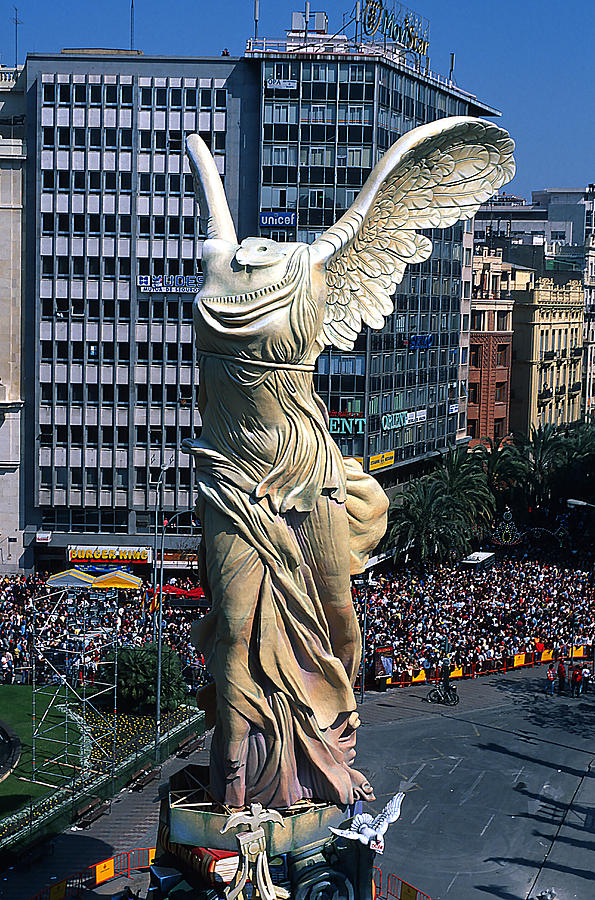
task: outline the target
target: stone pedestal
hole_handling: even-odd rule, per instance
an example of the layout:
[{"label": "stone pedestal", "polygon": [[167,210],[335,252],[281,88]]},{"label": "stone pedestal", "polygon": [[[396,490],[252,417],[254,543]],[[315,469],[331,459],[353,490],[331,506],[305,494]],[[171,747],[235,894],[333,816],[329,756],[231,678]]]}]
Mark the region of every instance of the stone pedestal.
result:
[{"label": "stone pedestal", "polygon": [[[208,767],[190,765],[172,777],[162,798],[158,843],[151,898],[161,900],[169,895],[207,900],[217,897],[241,900],[258,895],[255,889],[259,881],[262,896],[268,900],[287,898],[300,900],[373,900],[373,864],[375,853],[359,842],[334,837],[328,827],[343,827],[349,815],[349,810],[328,804],[300,804],[292,809],[269,811],[253,805],[252,825],[247,824],[251,811],[231,816],[208,799]],[[231,885],[207,876],[196,847],[240,853],[240,873]],[[233,824],[245,818],[246,824]],[[280,821],[268,821],[269,815]],[[246,872],[250,883],[245,884]]]}]

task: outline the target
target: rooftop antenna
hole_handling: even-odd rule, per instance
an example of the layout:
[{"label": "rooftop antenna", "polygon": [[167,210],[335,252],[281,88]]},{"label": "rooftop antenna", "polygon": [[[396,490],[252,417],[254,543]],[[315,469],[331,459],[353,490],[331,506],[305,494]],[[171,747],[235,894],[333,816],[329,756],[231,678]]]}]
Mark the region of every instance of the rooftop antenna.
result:
[{"label": "rooftop antenna", "polygon": [[134,0],[131,0],[130,15],[130,50],[132,51],[134,48]]},{"label": "rooftop antenna", "polygon": [[306,0],[305,4],[304,25],[304,45],[307,50],[307,36],[309,20],[310,12],[310,4],[309,0]]},{"label": "rooftop antenna", "polygon": [[259,10],[259,0],[254,0],[254,37],[256,41],[258,34]]},{"label": "rooftop antenna", "polygon": [[18,11],[16,5],[14,8],[14,15],[11,20],[14,24],[15,28],[15,70],[18,65],[18,26],[24,23],[18,17]]},{"label": "rooftop antenna", "polygon": [[358,44],[358,26],[359,24],[360,41],[362,40],[361,27],[361,4],[360,0],[357,0],[356,4],[355,23],[355,43]]},{"label": "rooftop antenna", "polygon": [[454,76],[455,58],[455,53],[451,51],[450,58],[450,62],[449,81],[453,81]]}]

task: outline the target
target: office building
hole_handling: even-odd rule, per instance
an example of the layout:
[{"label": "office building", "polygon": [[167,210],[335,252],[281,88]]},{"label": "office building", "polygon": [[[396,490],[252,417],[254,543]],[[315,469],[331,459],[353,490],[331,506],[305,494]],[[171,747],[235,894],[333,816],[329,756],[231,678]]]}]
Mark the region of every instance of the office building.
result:
[{"label": "office building", "polygon": [[467,424],[472,446],[487,438],[497,444],[509,433],[509,414],[512,349],[512,313],[514,302],[510,293],[511,266],[502,260],[502,251],[476,246],[473,260],[473,275],[469,364],[468,409]]},{"label": "office building", "polygon": [[525,269],[525,289],[511,291],[514,302],[513,313],[513,357],[511,381],[510,427],[513,432],[528,435],[533,427],[548,424],[562,426],[576,424],[582,418],[581,403],[583,350],[583,328],[584,306],[582,282],[567,274],[555,273],[550,277],[527,278]]},{"label": "office building", "polygon": [[[403,133],[418,125],[446,115],[493,115],[497,112],[447,80],[412,62],[405,48],[375,35],[381,42],[349,40],[345,35],[329,36],[325,16],[306,31],[302,15],[295,14],[285,41],[273,42],[266,38],[248,41],[247,56],[260,63],[263,92],[262,170],[259,203],[263,233],[280,240],[313,240],[345,212],[352,203],[374,164]],[[395,296],[395,310],[380,333],[365,329],[351,354],[329,349],[319,358],[316,388],[331,413],[331,429],[344,455],[358,457],[387,487],[460,439],[466,440],[466,404],[473,242],[472,223],[430,232],[435,248],[429,261],[409,269]],[[288,210],[291,224],[282,224]]]},{"label": "office building", "polygon": [[502,193],[482,206],[476,217],[475,237],[478,242],[484,242],[493,247],[502,247],[505,259],[532,267],[539,274],[572,273],[583,281],[584,307],[582,417],[592,418],[595,407],[595,317],[594,278],[592,264],[595,246],[595,185],[589,184],[585,189],[573,188],[533,191],[531,204],[522,199]]},{"label": "office building", "polygon": [[24,105],[23,82],[20,70],[0,67],[0,511],[0,572],[18,571],[23,550],[22,509],[23,500],[21,463],[23,400],[21,373],[21,327],[24,256],[23,238],[25,145],[24,140]]},{"label": "office building", "polygon": [[[497,112],[448,80],[432,73],[410,49],[376,34],[377,43],[328,34],[326,15],[316,15],[306,32],[298,14],[284,41],[249,40],[244,58],[178,59],[118,51],[75,51],[28,55],[25,74],[27,125],[27,260],[25,372],[26,411],[24,469],[27,564],[63,565],[69,547],[99,545],[133,548],[151,547],[158,480],[165,466],[163,505],[166,510],[190,508],[194,502],[192,463],[179,447],[200,426],[191,308],[204,240],[195,211],[191,178],[183,151],[185,135],[197,130],[209,144],[222,177],[239,236],[262,234],[278,240],[313,240],[349,207],[376,161],[399,136],[417,125],[448,115],[493,115]],[[473,234],[469,223],[433,232],[434,254],[425,264],[411,268],[395,296],[395,311],[382,332],[364,331],[351,354],[329,349],[320,358],[315,385],[329,411],[331,429],[344,454],[358,457],[388,485],[405,467],[417,466],[465,435]],[[168,536],[169,562],[189,538]]]}]

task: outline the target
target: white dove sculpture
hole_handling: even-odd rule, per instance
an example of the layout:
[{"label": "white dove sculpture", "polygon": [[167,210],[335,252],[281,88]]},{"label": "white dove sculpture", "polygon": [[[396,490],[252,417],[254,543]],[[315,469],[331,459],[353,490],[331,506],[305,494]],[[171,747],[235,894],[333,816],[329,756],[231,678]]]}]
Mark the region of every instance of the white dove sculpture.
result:
[{"label": "white dove sculpture", "polygon": [[375,817],[367,813],[359,814],[354,817],[349,830],[337,829],[329,826],[329,830],[339,836],[352,840],[357,840],[377,853],[384,853],[384,835],[390,825],[399,819],[401,806],[406,793],[400,792],[395,794],[379,815]]}]

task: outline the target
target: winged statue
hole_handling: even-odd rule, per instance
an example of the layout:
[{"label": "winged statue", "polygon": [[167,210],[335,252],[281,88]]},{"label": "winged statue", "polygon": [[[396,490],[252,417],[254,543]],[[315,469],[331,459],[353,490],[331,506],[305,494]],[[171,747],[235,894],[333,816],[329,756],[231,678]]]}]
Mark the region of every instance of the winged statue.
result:
[{"label": "winged statue", "polygon": [[202,524],[201,579],[212,608],[194,627],[193,637],[206,659],[216,687],[215,730],[211,748],[210,789],[218,801],[238,810],[255,801],[274,809],[311,799],[343,805],[374,797],[366,777],[353,767],[358,720],[353,687],[361,656],[360,633],[350,593],[350,575],[363,571],[367,558],[385,532],[388,501],[379,484],[353,459],[344,459],[328,431],[328,413],[312,385],[317,358],[326,345],[349,351],[364,324],[379,330],[393,308],[393,294],[407,267],[429,258],[433,243],[420,231],[447,227],[470,216],[514,175],[513,142],[504,130],[479,118],[444,118],[406,133],[379,161],[350,209],[312,244],[276,242],[262,237],[238,239],[214,159],[198,135],[188,136],[187,151],[206,232],[202,256],[204,281],[193,308],[199,367],[200,438],[185,444],[194,457],[198,494],[197,513]]},{"label": "winged statue", "polygon": [[353,818],[349,829],[340,829],[329,827],[330,831],[336,835],[351,840],[357,840],[361,843],[368,846],[374,851],[380,853],[384,853],[384,838],[389,826],[400,818],[401,805],[405,796],[403,792],[395,794],[379,815],[375,817],[367,813],[360,813]]}]

